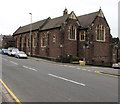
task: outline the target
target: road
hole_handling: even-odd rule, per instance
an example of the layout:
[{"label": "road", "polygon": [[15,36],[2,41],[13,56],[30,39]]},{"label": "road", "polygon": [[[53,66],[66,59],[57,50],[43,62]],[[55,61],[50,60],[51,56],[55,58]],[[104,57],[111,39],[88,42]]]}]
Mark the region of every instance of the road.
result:
[{"label": "road", "polygon": [[117,102],[118,100],[118,78],[110,76],[99,74],[92,71],[92,68],[86,67],[77,66],[67,65],[56,63],[42,61],[37,61],[30,59],[19,59],[15,58],[4,55],[2,57],[2,79],[16,96],[18,97],[21,102]]}]

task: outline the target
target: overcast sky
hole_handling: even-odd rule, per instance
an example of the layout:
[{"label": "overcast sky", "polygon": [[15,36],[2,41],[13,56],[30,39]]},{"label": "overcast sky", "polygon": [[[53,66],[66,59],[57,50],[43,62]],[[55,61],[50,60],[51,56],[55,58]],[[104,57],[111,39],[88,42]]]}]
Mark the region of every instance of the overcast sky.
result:
[{"label": "overcast sky", "polygon": [[46,18],[49,17],[53,18],[58,17],[63,15],[63,11],[66,7],[67,8],[69,13],[72,11],[74,11],[77,16],[78,16],[89,13],[98,11],[100,7],[101,7],[109,25],[111,29],[111,33],[113,37],[118,37],[118,3],[120,0],[1,0],[0,3],[0,34],[7,35],[12,34],[21,26],[22,26],[26,25],[30,23],[30,14],[28,13],[32,13],[32,21],[35,22]]}]

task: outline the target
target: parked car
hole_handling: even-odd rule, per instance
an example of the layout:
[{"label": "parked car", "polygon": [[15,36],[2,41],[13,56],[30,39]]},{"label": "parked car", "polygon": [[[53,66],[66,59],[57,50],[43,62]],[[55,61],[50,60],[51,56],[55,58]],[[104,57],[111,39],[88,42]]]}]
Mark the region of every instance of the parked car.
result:
[{"label": "parked car", "polygon": [[17,51],[19,52],[16,52],[15,57],[18,58],[27,58],[27,54],[26,56],[25,52],[21,51]]},{"label": "parked car", "polygon": [[8,48],[8,55],[13,56],[15,56],[16,52],[20,51],[16,48],[12,47],[13,48]]},{"label": "parked car", "polygon": [[8,49],[2,49],[1,53],[7,55],[8,53]]},{"label": "parked car", "polygon": [[16,47],[9,47],[8,50],[10,50]]},{"label": "parked car", "polygon": [[114,68],[120,68],[120,62],[116,63],[115,63],[111,66]]},{"label": "parked car", "polygon": [[12,49],[16,47],[9,47],[8,50],[8,55],[11,55]]}]

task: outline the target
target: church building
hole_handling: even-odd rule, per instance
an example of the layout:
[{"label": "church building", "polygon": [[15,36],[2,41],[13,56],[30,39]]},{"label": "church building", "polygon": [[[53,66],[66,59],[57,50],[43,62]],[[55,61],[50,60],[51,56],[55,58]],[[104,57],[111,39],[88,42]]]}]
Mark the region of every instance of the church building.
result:
[{"label": "church building", "polygon": [[[61,56],[69,55],[78,56],[81,60],[85,60],[87,64],[96,65],[100,65],[107,66],[111,65],[112,59],[112,37],[110,33],[110,28],[102,10],[100,8],[99,11],[79,16],[76,16],[76,15],[73,11],[69,14],[67,9],[65,9],[62,16],[55,18],[51,18],[49,17],[43,20],[27,25],[20,27],[15,31],[13,35],[15,39],[16,46],[18,49],[23,51],[30,55],[37,57],[42,57],[46,58],[55,59],[59,58]],[[30,25],[32,25],[32,30],[30,30]]]}]

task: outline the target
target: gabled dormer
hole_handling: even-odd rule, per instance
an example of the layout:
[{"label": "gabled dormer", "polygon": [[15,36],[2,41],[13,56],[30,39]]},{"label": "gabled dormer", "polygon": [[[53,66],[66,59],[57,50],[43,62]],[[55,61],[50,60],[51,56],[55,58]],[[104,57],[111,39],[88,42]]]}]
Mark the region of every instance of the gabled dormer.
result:
[{"label": "gabled dormer", "polygon": [[98,14],[98,16],[104,18],[104,14],[101,8],[100,7]]},{"label": "gabled dormer", "polygon": [[76,21],[78,25],[79,26],[80,26],[80,22],[74,12],[73,10],[71,13],[70,13],[68,18],[71,19],[76,20]]},{"label": "gabled dormer", "polygon": [[73,19],[77,19],[77,18],[74,12],[72,11],[69,16],[68,18]]},{"label": "gabled dormer", "polygon": [[109,39],[108,39],[110,35],[110,28],[107,21],[101,8],[100,8],[96,17],[92,23],[91,26],[95,27],[95,36],[94,36],[96,41],[102,42],[106,42],[107,41],[108,43]]}]

